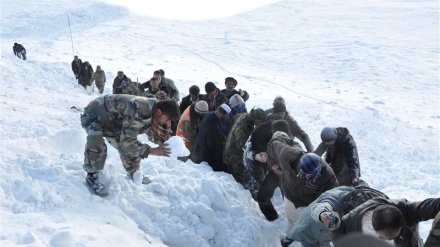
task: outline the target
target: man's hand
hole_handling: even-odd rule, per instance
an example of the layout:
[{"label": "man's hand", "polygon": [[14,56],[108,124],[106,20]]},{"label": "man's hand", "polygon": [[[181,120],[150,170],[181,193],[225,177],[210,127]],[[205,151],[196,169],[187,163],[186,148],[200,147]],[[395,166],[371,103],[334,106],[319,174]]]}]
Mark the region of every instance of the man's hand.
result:
[{"label": "man's hand", "polygon": [[167,148],[168,144],[166,143],[164,144],[158,146],[160,147],[154,148],[150,148],[149,153],[149,155],[162,156],[170,157],[171,152],[170,148]]},{"label": "man's hand", "polygon": [[341,222],[339,216],[337,212],[330,212],[324,211],[326,212],[323,212],[319,215],[320,219],[321,222],[330,230],[335,230],[339,227]]},{"label": "man's hand", "polygon": [[359,181],[358,178],[353,178],[352,181],[353,188],[354,187],[358,185],[359,185]]},{"label": "man's hand", "polygon": [[241,96],[243,97],[244,95],[244,91],[241,89],[238,90],[240,95]]},{"label": "man's hand", "polygon": [[258,161],[262,163],[267,163],[268,156],[266,152],[263,152],[259,153],[259,156]]}]

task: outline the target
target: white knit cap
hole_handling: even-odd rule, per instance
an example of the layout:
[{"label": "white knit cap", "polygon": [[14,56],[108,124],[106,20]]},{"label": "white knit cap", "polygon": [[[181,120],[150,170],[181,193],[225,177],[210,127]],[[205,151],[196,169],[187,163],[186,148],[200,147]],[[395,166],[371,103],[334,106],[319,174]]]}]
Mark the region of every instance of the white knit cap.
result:
[{"label": "white knit cap", "polygon": [[194,108],[197,113],[202,114],[206,114],[209,110],[209,108],[207,102],[203,100],[200,100],[196,102]]},{"label": "white knit cap", "polygon": [[234,94],[234,96],[233,94],[229,100],[229,105],[231,108],[235,108],[235,107],[239,106],[244,103],[244,101],[242,97],[238,94]]}]

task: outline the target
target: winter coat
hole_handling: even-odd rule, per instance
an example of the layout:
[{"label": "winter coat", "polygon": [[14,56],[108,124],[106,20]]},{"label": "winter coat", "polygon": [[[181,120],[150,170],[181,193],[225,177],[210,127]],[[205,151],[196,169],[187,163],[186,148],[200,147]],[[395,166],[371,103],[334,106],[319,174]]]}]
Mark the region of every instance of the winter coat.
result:
[{"label": "winter coat", "polygon": [[170,98],[174,98],[177,102],[180,100],[180,94],[176,86],[175,85],[174,81],[168,78],[163,78],[161,82],[163,85],[167,87],[167,91],[169,92]]},{"label": "winter coat", "polygon": [[19,53],[26,53],[26,50],[23,45],[19,44],[13,46],[13,51],[16,56]]},{"label": "winter coat", "polygon": [[105,72],[102,69],[101,71],[101,67],[98,65],[95,73],[93,73],[89,84],[92,85],[93,85],[93,82],[96,81],[96,86],[101,94],[102,93],[103,93],[104,88],[106,80]]},{"label": "winter coat", "polygon": [[243,113],[247,113],[249,111],[247,111],[245,103],[244,103],[239,106],[239,107],[232,109],[230,113],[224,118],[222,119],[221,130],[223,134],[227,136],[228,135],[231,128],[234,124],[236,120],[236,116],[239,114]]},{"label": "winter coat", "polygon": [[115,93],[116,89],[121,87],[121,84],[124,79],[127,79],[131,84],[131,79],[129,78],[124,74],[122,78],[120,80],[118,76],[115,77],[113,84],[113,93]]},{"label": "winter coat", "polygon": [[115,90],[114,94],[125,94],[139,96],[138,88],[137,87],[135,83],[137,82],[129,82],[127,85],[123,86],[121,86]]},{"label": "winter coat", "polygon": [[177,126],[176,135],[181,137],[184,141],[186,148],[190,149],[191,151],[197,138],[197,130],[195,129],[191,126],[190,109],[192,107],[187,107],[187,108],[181,115]]},{"label": "winter coat", "polygon": [[339,184],[333,171],[327,163],[321,159],[322,166],[321,171],[321,176],[314,182],[302,176],[298,177],[300,169],[298,165],[301,157],[305,152],[301,149],[297,147],[288,145],[286,141],[290,142],[292,141],[286,133],[280,131],[276,131],[268,145],[268,163],[270,167],[274,164],[278,164],[283,171],[281,178],[281,189],[285,197],[294,204],[296,208],[307,206],[325,191],[329,190],[338,186]]},{"label": "winter coat", "polygon": [[245,146],[246,142],[254,129],[254,125],[250,115],[247,112],[242,114],[238,115],[236,121],[227,137],[223,154],[223,162],[226,166],[229,172],[233,175],[237,182],[241,184],[247,189],[251,180],[251,176],[246,169],[243,163],[243,150]]},{"label": "winter coat", "polygon": [[326,152],[325,159],[330,165],[334,171],[339,181],[340,185],[352,186],[352,179],[361,177],[360,170],[360,166],[358,153],[356,144],[353,138],[350,134],[348,128],[341,127],[336,129],[337,133],[337,138],[334,145],[331,146],[327,145],[323,142],[320,144],[314,152],[321,157]]},{"label": "winter coat", "polygon": [[209,94],[204,95],[203,98],[208,104],[209,107],[209,111],[214,111],[221,105],[227,101],[227,99],[224,95],[223,92],[222,94],[218,88],[216,90],[217,92],[215,96],[214,94],[214,99],[212,102]]},{"label": "winter coat", "polygon": [[233,96],[233,95],[238,94],[242,97],[245,102],[249,99],[249,94],[245,91],[243,90],[244,93],[243,96],[241,96],[239,91],[235,89],[234,89],[230,92],[226,90],[228,89],[222,89],[221,91],[225,96],[228,100]]},{"label": "winter coat", "polygon": [[217,116],[215,111],[207,113],[202,120],[198,135],[197,136],[197,141],[195,145],[192,160],[193,162],[198,163],[205,161],[211,166],[214,171],[226,171],[222,161],[223,143],[222,145],[223,140],[220,128],[221,119]]},{"label": "winter coat", "polygon": [[80,76],[85,76],[83,77],[91,78],[94,71],[93,70],[92,66],[87,61],[83,63],[82,62],[80,69]]},{"label": "winter coat", "polygon": [[[191,100],[191,95],[186,95],[188,96],[183,97],[179,107],[181,115],[185,110],[186,110],[188,106],[193,105],[191,104],[196,103]],[[202,100],[202,99],[204,95],[200,94],[199,95],[198,100]]]},{"label": "winter coat", "polygon": [[258,192],[262,185],[267,173],[269,172],[267,164],[259,162],[258,160],[255,160],[255,155],[267,151],[267,146],[272,137],[272,132],[271,128],[272,122],[271,120],[267,120],[262,123],[256,126],[255,127],[245,145],[243,157],[243,163],[246,169],[251,175],[251,182],[248,188],[255,199]]},{"label": "winter coat", "polygon": [[153,90],[151,86],[147,88],[142,95],[142,96],[150,98],[156,97],[156,93],[160,91],[164,91],[165,93],[169,94],[168,90],[165,86],[161,86],[155,89],[154,88]]},{"label": "winter coat", "polygon": [[342,218],[342,223],[339,229],[338,238],[352,232],[362,232],[362,218],[365,213],[372,210],[381,205],[392,205],[397,207],[403,215],[406,224],[402,229],[398,237],[394,241],[395,246],[400,247],[422,247],[422,240],[420,237],[418,227],[419,222],[433,219],[440,210],[440,198],[429,198],[422,201],[410,202],[405,199],[395,199],[373,198],[357,207]]},{"label": "winter coat", "polygon": [[290,128],[291,133],[290,134],[293,140],[295,137],[297,138],[303,143],[307,151],[308,152],[312,152],[314,151],[314,147],[307,133],[303,130],[301,128],[298,124],[296,120],[291,116],[287,113],[286,114],[285,119],[288,123]]},{"label": "winter coat", "polygon": [[128,157],[134,160],[140,157],[145,159],[148,155],[150,146],[146,144],[142,143],[137,140],[137,136],[141,134],[146,133],[151,126],[156,99],[148,99],[144,97],[125,95],[117,95],[108,95],[102,96],[90,102],[84,110],[84,113],[81,117],[83,127],[90,126],[96,126],[96,131],[102,131],[103,137],[118,138],[121,146],[120,152],[124,152]]},{"label": "winter coat", "polygon": [[80,60],[79,58],[78,61],[73,60],[71,64],[71,66],[73,73],[79,77],[80,70],[82,62],[81,58]]},{"label": "winter coat", "polygon": [[100,84],[102,84],[106,82],[106,78],[105,73],[102,69],[98,70],[94,73],[92,75],[90,80],[90,84],[91,84],[95,81]]},{"label": "winter coat", "polygon": [[297,223],[291,233],[287,233],[289,237],[297,241],[311,245],[317,244],[316,247],[321,246],[316,243],[327,243],[333,241],[333,235],[330,231],[320,220],[320,214],[323,212],[337,212],[341,218],[344,214],[344,197],[350,192],[354,191],[354,187],[341,186],[325,191],[304,210]]},{"label": "winter coat", "polygon": [[85,62],[81,64],[79,75],[79,82],[82,86],[86,87],[87,85],[91,85],[90,82],[90,78],[91,78],[93,73],[93,69],[91,65],[86,61]]}]

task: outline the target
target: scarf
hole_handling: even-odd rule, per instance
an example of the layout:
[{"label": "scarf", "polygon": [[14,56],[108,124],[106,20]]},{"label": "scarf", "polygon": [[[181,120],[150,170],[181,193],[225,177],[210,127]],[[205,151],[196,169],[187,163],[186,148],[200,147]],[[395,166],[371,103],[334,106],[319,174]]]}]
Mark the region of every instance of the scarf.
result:
[{"label": "scarf", "polygon": [[216,90],[216,94],[215,95],[211,97],[210,95],[208,98],[209,102],[207,103],[209,103],[209,107],[210,111],[212,111],[216,110],[216,98],[219,92],[219,91],[218,87]]},{"label": "scarf", "polygon": [[167,127],[169,126],[163,125],[165,126],[160,126],[158,122],[154,116],[153,118],[152,125],[153,135],[154,137],[157,141],[160,146],[162,144],[170,138],[171,134],[171,126]]}]

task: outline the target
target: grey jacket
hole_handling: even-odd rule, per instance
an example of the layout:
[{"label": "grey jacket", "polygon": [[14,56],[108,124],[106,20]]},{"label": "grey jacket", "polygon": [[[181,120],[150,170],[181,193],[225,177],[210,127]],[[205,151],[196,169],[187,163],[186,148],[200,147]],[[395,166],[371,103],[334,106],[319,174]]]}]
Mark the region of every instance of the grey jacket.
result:
[{"label": "grey jacket", "polygon": [[333,241],[333,235],[330,231],[320,220],[320,214],[323,212],[328,212],[333,211],[338,213],[341,219],[344,213],[343,204],[343,200],[346,195],[354,190],[354,187],[340,186],[327,191],[323,193],[305,209],[298,222],[290,234],[292,239],[310,245],[320,246],[319,244]]}]

